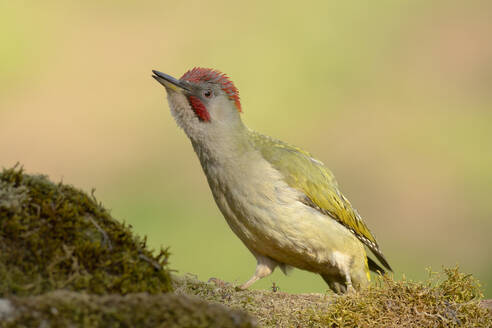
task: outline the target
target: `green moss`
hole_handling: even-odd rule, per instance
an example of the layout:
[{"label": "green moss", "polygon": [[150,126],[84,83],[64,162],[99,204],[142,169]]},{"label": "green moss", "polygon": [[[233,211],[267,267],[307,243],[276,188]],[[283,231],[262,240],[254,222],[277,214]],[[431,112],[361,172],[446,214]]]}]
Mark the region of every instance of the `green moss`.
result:
[{"label": "green moss", "polygon": [[220,303],[230,308],[243,310],[255,317],[261,327],[312,327],[313,323],[317,328],[316,321],[311,320],[311,315],[325,313],[329,308],[335,294],[290,294],[279,291],[274,292],[271,290],[251,290],[237,291],[231,284],[222,282],[218,279],[218,283],[205,283],[198,280],[193,275],[188,275],[181,277],[173,276],[173,283],[176,294],[193,295],[210,302]]},{"label": "green moss", "polygon": [[457,268],[445,269],[443,274],[432,274],[428,280],[423,282],[397,281],[390,277],[382,277],[379,283],[358,293],[341,296],[331,294],[299,294],[295,295],[267,290],[251,290],[236,292],[231,284],[221,282],[214,284],[201,282],[192,276],[172,277],[176,293],[197,296],[208,301],[220,303],[232,308],[245,310],[255,317],[262,327],[328,327],[332,328],[345,327],[492,327],[492,313],[481,304],[480,300],[483,296],[478,282],[470,275],[462,274]]},{"label": "green moss", "polygon": [[95,198],[71,186],[51,183],[45,176],[26,175],[19,167],[4,170],[0,175],[0,296],[17,295],[34,295],[61,288],[98,294],[115,293],[147,292],[152,293],[171,291],[169,270],[167,266],[168,254],[166,250],[161,249],[159,255],[154,255],[146,246],[146,241],[133,235],[129,227],[113,219],[110,215]]},{"label": "green moss", "polygon": [[480,305],[480,300],[483,296],[478,281],[468,274],[460,273],[457,267],[444,270],[444,274],[432,273],[428,281],[423,282],[397,281],[384,276],[380,285],[371,287],[359,293],[338,297],[326,313],[315,319],[320,323],[333,328],[340,327],[492,327],[492,315],[488,310]]},{"label": "green moss", "polygon": [[220,305],[207,303],[197,298],[176,295],[171,293],[152,295],[145,293],[123,295],[107,295],[103,296],[63,291],[57,291],[38,296],[26,297],[10,297],[11,308],[16,308],[0,323],[2,327],[138,327],[166,327],[170,328],[179,327],[254,327],[253,319],[241,311],[234,311]]}]

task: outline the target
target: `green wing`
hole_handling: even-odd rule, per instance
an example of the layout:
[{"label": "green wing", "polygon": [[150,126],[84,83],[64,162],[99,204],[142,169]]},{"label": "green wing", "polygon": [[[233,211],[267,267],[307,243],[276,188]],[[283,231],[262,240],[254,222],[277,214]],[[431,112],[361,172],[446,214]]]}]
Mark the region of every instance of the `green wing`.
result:
[{"label": "green wing", "polygon": [[323,163],[311,157],[309,153],[280,141],[252,132],[252,139],[254,140],[256,148],[260,151],[263,157],[275,168],[282,173],[288,185],[299,190],[305,194],[306,198],[303,202],[336,220],[348,229],[362,242],[369,248],[385,267],[391,270],[391,268],[380,250],[375,238],[348,200],[340,191],[335,177]]}]

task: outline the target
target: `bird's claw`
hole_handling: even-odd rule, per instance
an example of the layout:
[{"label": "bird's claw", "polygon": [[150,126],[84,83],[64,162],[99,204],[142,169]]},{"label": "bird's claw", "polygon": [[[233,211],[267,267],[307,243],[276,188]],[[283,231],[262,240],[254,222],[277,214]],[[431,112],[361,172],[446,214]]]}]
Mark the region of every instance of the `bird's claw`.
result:
[{"label": "bird's claw", "polygon": [[247,290],[248,287],[245,287],[244,284],[243,285],[237,286],[235,286],[235,290],[239,292],[239,291],[243,291]]}]

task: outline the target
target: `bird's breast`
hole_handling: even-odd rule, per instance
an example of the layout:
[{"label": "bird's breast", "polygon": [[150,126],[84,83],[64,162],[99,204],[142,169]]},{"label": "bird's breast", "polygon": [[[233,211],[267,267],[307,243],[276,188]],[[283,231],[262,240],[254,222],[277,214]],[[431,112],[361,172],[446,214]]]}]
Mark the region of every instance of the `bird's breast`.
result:
[{"label": "bird's breast", "polygon": [[311,221],[302,219],[313,212],[298,200],[303,196],[300,192],[288,186],[284,181],[282,175],[257,153],[251,151],[246,158],[238,158],[234,161],[224,162],[211,162],[204,166],[204,170],[217,205],[231,228],[249,249],[274,258],[281,257],[280,253],[297,252],[314,248],[306,244],[306,240],[317,240],[309,235],[314,231],[305,225]]},{"label": "bird's breast", "polygon": [[234,232],[247,244],[260,243],[262,239],[274,239],[276,232],[282,224],[281,218],[285,217],[287,211],[292,211],[299,199],[299,192],[291,188],[284,182],[280,173],[276,170],[256,152],[251,151],[237,158],[222,162],[210,162],[203,166],[206,175],[211,189],[218,206]]},{"label": "bird's breast", "polygon": [[335,221],[301,202],[303,193],[287,185],[281,173],[278,171],[257,152],[251,151],[220,160],[213,160],[201,161],[215,200],[226,221],[234,232],[251,251],[267,256],[283,263],[307,270],[316,271],[320,263],[329,263],[334,251],[346,248],[348,243],[360,243],[352,236],[348,230]]}]

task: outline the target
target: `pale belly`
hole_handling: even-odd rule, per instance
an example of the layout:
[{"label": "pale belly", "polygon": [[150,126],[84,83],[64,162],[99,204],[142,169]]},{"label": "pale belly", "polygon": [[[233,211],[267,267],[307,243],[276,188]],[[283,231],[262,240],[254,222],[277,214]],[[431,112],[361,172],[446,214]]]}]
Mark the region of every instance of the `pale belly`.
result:
[{"label": "pale belly", "polygon": [[269,257],[278,262],[309,271],[321,273],[333,273],[338,270],[336,266],[336,255],[349,249],[351,255],[365,259],[365,252],[361,243],[344,227],[334,220],[299,201],[303,196],[300,192],[286,185],[276,173],[272,173],[258,177],[252,174],[246,178],[225,177],[228,181],[209,179],[209,183],[218,206],[232,230],[241,239],[248,249],[254,253]]}]

